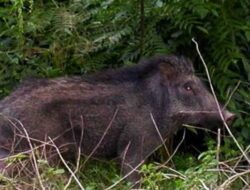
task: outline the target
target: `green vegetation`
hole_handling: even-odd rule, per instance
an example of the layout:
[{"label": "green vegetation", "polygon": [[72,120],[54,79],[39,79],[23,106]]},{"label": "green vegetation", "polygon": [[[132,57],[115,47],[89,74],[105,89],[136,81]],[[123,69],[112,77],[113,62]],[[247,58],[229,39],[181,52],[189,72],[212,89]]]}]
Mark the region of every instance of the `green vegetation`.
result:
[{"label": "green vegetation", "polygon": [[[231,129],[237,140],[245,151],[249,154],[250,124],[250,19],[250,2],[246,0],[188,0],[128,0],[47,0],[0,0],[0,96],[4,97],[10,93],[14,86],[27,77],[54,77],[58,76],[89,73],[108,68],[114,68],[134,64],[142,57],[147,57],[157,54],[183,54],[194,60],[196,68],[205,79],[204,69],[191,38],[195,38],[206,61],[218,98],[224,102],[228,102],[228,108],[238,115]],[[240,189],[250,183],[248,170],[237,168],[246,161],[230,136],[223,138],[224,142],[218,154],[217,143],[209,138],[208,143],[208,151],[204,152],[197,158],[188,154],[178,153],[173,159],[175,169],[155,163],[147,164],[142,167],[144,178],[144,189],[203,189],[207,188],[214,189],[221,187],[231,189]],[[87,190],[107,188],[121,178],[115,164],[91,161],[76,175]],[[48,167],[45,162],[37,162],[42,170],[41,177],[48,189],[62,189],[68,182],[70,175],[66,169]],[[39,184],[35,178],[28,183],[19,178],[12,179],[2,177],[1,189],[10,189],[22,184],[26,187],[35,186],[39,188]],[[113,189],[129,189],[129,184],[123,181]],[[68,189],[80,189],[73,179]]]}]

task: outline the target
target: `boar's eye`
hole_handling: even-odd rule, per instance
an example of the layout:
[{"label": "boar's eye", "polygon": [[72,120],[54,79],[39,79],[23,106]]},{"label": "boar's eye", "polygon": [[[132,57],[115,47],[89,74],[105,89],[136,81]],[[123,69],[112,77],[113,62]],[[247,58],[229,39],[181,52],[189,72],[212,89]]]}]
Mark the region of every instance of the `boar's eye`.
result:
[{"label": "boar's eye", "polygon": [[184,89],[187,91],[192,91],[193,90],[190,84],[186,83],[184,86]]},{"label": "boar's eye", "polygon": [[192,90],[190,86],[186,86],[185,88],[187,91],[191,91]]}]

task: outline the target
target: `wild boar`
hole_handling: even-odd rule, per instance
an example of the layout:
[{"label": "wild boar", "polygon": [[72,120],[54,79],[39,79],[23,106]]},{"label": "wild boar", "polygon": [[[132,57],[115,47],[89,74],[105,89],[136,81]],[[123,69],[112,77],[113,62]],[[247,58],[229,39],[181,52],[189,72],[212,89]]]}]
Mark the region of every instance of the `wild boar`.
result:
[{"label": "wild boar", "polygon": [[[0,102],[0,142],[1,146],[0,153],[1,158],[30,149],[27,137],[35,147],[50,137],[59,148],[64,150],[63,155],[70,155],[77,152],[77,148],[81,147],[81,153],[90,157],[106,159],[117,158],[123,175],[131,174],[126,178],[134,183],[141,178],[135,169],[168,138],[172,136],[184,124],[199,124],[209,128],[211,123],[220,122],[221,120],[214,98],[195,75],[191,61],[185,57],[169,56],[156,56],[131,67],[108,71],[82,77],[64,77],[52,79],[41,79],[24,81],[13,93]],[[232,118],[233,114],[223,109],[224,120]],[[5,166],[1,163],[1,167]]]}]

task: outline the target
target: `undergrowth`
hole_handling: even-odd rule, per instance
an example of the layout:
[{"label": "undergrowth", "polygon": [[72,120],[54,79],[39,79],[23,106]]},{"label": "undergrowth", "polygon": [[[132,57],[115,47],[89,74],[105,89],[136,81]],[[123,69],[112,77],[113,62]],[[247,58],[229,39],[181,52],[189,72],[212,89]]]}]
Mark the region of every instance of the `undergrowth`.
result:
[{"label": "undergrowth", "polygon": [[[218,160],[217,155],[216,141],[209,141],[209,150],[200,154],[197,158],[189,154],[177,153],[173,159],[174,166],[169,164],[165,165],[155,162],[147,163],[142,166],[140,170],[143,177],[141,182],[142,184],[140,188],[150,190],[159,190],[164,189],[169,190],[173,189],[182,190],[190,189],[195,190],[209,189],[220,190],[248,189],[250,181],[250,170],[243,175],[239,175],[243,172],[247,171],[243,164],[239,164],[241,157],[240,155],[235,156],[235,159],[226,160],[227,153],[223,151],[219,152],[223,158],[222,160]],[[112,189],[127,190],[133,187],[119,175],[119,169],[114,161],[89,160],[86,165],[83,156],[80,161],[80,166],[75,174],[78,179],[86,190]],[[42,183],[45,189],[57,190],[68,189],[80,189],[75,180],[71,178],[71,174],[66,168],[61,165],[52,168],[45,159],[37,159]],[[0,177],[1,181],[0,188],[8,190],[11,189],[41,189],[37,177],[33,175],[22,177],[21,175],[11,178],[1,175]],[[16,162],[21,159],[23,164],[24,158],[29,159],[27,156],[20,155],[15,159],[10,162]],[[71,163],[68,163],[72,170],[73,170],[77,167]],[[229,176],[236,176],[233,178]]]}]

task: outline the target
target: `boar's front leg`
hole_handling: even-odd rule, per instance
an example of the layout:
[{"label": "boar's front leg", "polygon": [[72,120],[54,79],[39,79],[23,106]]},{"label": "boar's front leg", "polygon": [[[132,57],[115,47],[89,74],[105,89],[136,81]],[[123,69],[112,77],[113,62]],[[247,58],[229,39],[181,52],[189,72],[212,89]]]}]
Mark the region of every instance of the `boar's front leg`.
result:
[{"label": "boar's front leg", "polygon": [[135,185],[134,187],[138,188],[140,185],[140,181],[141,177],[139,171],[138,171],[140,167],[144,162],[147,157],[161,144],[161,140],[154,135],[150,136],[146,134],[136,133],[129,134],[128,132],[122,134],[119,140],[118,149],[119,160],[121,167],[121,172],[123,176],[127,176],[126,179],[130,182]]},{"label": "boar's front leg", "polygon": [[127,143],[126,147],[121,150],[124,150],[119,152],[121,152],[119,155],[119,162],[121,169],[121,173],[123,176],[127,176],[126,179],[134,184],[138,183],[139,185],[139,179],[140,181],[141,177],[138,171],[138,170],[140,166],[144,161],[141,154],[139,152],[138,154],[138,149],[137,147],[141,145],[136,143],[136,142],[131,141]]}]

